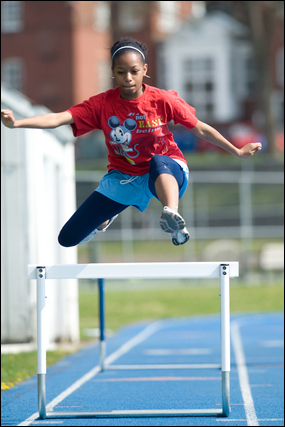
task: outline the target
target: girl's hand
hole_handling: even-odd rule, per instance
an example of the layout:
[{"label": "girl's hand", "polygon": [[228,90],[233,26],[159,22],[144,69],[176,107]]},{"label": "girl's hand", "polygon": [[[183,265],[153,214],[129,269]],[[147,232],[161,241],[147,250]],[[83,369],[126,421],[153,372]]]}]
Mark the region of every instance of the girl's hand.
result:
[{"label": "girl's hand", "polygon": [[13,128],[15,123],[15,119],[12,111],[7,109],[3,110],[1,110],[1,120],[4,125],[9,128]]},{"label": "girl's hand", "polygon": [[262,144],[258,142],[256,143],[249,143],[240,149],[239,150],[239,156],[237,157],[243,158],[247,158],[254,155],[256,152],[261,150],[262,148]]}]

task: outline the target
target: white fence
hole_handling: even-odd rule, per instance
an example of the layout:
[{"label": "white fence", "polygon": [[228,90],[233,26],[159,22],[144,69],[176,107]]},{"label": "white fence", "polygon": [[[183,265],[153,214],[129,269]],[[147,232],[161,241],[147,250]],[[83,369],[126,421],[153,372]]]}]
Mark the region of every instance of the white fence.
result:
[{"label": "white fence", "polygon": [[[223,256],[222,250],[218,250],[220,239],[225,252],[233,250],[235,245],[240,247],[238,251],[244,258],[244,263],[248,262],[248,254],[252,249],[253,239],[270,239],[274,241],[282,239],[284,235],[284,227],[283,223],[284,213],[283,196],[284,176],[282,172],[261,172],[242,170],[244,171],[196,171],[190,172],[190,181],[185,194],[180,202],[179,210],[185,219],[191,238],[191,244],[184,245],[184,261],[216,261],[214,251],[218,257]],[[168,233],[163,233],[159,226],[159,221],[161,206],[154,198],[145,212],[141,213],[134,208],[130,208],[123,212],[106,233],[100,234],[90,242],[90,245],[102,241],[122,241],[123,262],[133,261],[133,241],[156,240],[154,241],[169,239]],[[80,204],[88,195],[95,189],[102,176],[102,172],[78,171],[76,175],[77,187],[77,199]],[[196,246],[199,240],[214,240],[211,254],[205,254],[213,259],[198,259]],[[88,185],[88,189],[83,187],[84,183]]]}]

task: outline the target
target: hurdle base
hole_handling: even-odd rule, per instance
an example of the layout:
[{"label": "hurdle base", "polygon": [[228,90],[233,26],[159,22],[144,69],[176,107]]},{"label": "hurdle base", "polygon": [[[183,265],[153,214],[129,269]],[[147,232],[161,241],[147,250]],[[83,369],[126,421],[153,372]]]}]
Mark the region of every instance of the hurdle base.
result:
[{"label": "hurdle base", "polygon": [[45,374],[39,374],[37,375],[38,379],[38,405],[39,415],[41,419],[45,419],[46,417],[46,391]]},{"label": "hurdle base", "polygon": [[211,369],[216,369],[220,371],[221,369],[221,365],[219,364],[146,364],[142,365],[108,365],[103,368],[106,370],[155,370],[176,369]]},{"label": "hurdle base", "polygon": [[106,342],[104,341],[100,341],[99,346],[99,365],[102,373],[103,372],[104,372],[106,368],[105,364],[106,354]]},{"label": "hurdle base", "polygon": [[222,399],[223,415],[227,417],[230,415],[230,372],[228,371],[222,371]]},{"label": "hurdle base", "polygon": [[172,417],[205,416],[221,417],[225,416],[223,410],[211,409],[203,409],[181,410],[177,410],[174,409],[170,410],[122,410],[106,411],[70,412],[63,412],[57,411],[51,412],[47,412],[46,417],[50,419],[67,418],[112,418],[151,417]]},{"label": "hurdle base", "polygon": [[39,401],[39,418],[43,419],[78,418],[121,418],[150,417],[148,418],[157,417],[185,417],[192,416],[197,417],[201,416],[216,417],[228,417],[230,414],[230,372],[226,371],[222,371],[222,409],[195,409],[185,410],[181,409],[161,410],[124,410],[102,411],[80,411],[76,412],[72,411],[68,412],[58,411],[54,411],[46,412],[45,391],[45,375],[38,375]]}]

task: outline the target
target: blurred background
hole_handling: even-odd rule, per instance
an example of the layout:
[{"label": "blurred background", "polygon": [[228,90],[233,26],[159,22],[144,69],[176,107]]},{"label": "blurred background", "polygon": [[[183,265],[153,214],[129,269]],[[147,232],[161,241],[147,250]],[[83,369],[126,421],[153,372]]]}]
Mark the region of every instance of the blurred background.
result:
[{"label": "blurred background", "polygon": [[[284,1],[1,1],[1,70],[2,94],[1,107],[13,109],[17,119],[51,111],[59,112],[113,86],[110,65],[110,47],[120,36],[129,36],[148,44],[148,84],[167,90],[172,89],[196,109],[197,117],[216,128],[237,147],[256,141],[262,142],[263,150],[251,159],[240,160],[198,138],[181,126],[168,125],[187,159],[190,172],[190,183],[181,203],[180,211],[186,221],[192,240],[186,245],[176,248],[158,226],[162,206],[154,199],[143,214],[134,208],[126,209],[106,232],[78,248],[62,249],[56,241],[59,230],[77,208],[93,191],[106,171],[107,153],[102,132],[97,130],[75,140],[69,127],[52,130],[7,129],[1,126],[2,154],[1,179],[2,269],[2,342],[26,342],[35,340],[35,290],[26,277],[26,264],[165,261],[239,261],[241,280],[248,285],[271,285],[283,279],[284,261],[283,197],[284,145]],[[68,285],[55,282],[49,289],[54,312],[49,341],[77,341],[79,337],[78,318],[78,284]],[[61,319],[64,310],[67,320]]]}]

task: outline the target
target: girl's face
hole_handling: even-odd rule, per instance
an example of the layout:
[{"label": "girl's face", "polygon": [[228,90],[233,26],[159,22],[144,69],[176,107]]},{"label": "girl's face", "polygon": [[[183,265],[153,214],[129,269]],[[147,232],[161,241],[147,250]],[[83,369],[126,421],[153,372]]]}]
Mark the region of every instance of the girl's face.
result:
[{"label": "girl's face", "polygon": [[112,71],[120,90],[121,98],[129,100],[136,99],[142,95],[143,91],[142,81],[147,72],[147,64],[143,64],[141,55],[136,52],[127,52],[120,56],[116,59],[115,57],[114,66]]}]

